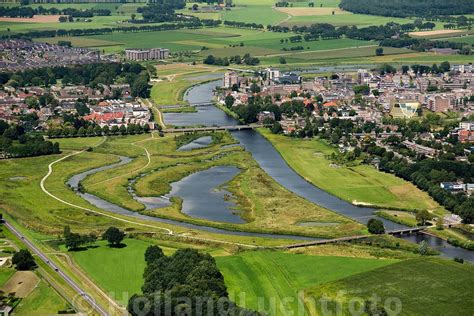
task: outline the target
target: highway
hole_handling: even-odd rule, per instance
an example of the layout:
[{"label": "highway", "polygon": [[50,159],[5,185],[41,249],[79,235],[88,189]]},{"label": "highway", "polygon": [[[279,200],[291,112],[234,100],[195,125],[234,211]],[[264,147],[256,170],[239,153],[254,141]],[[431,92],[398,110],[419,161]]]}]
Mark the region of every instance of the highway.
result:
[{"label": "highway", "polygon": [[40,250],[30,241],[16,229],[16,228],[6,221],[3,221],[5,227],[6,227],[15,235],[35,254],[48,266],[63,279],[66,283],[70,285],[73,290],[80,296],[98,313],[105,316],[109,315],[105,309],[96,303],[94,299],[90,296],[74,281],[56,265]]}]

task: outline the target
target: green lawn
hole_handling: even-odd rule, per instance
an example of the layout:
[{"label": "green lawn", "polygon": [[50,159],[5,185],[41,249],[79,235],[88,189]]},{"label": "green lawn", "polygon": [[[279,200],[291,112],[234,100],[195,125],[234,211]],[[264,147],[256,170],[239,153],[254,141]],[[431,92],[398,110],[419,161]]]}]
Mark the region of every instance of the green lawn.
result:
[{"label": "green lawn", "polygon": [[[340,302],[344,308],[343,312],[348,312],[348,303],[350,299],[355,298],[367,299],[374,294],[380,297],[383,304],[390,298],[400,299],[402,309],[400,315],[445,315],[470,316],[474,314],[474,306],[472,302],[472,293],[474,293],[474,267],[469,264],[461,264],[442,259],[429,258],[431,259],[417,259],[399,262],[382,268],[359,274],[337,281],[324,284],[306,291],[306,298],[311,297],[317,304],[317,312],[321,312],[321,306],[318,302],[322,295],[330,298],[332,302]],[[336,298],[338,292],[346,291],[344,299]],[[334,313],[335,303],[329,303],[330,310]]]},{"label": "green lawn", "polygon": [[[381,267],[396,262],[395,260],[367,259],[340,257],[328,257],[286,253],[275,251],[250,251],[232,256],[216,257],[218,266],[224,276],[229,293],[235,297],[238,304],[249,308],[267,312],[271,315],[287,315],[298,312],[298,292],[310,287]],[[263,310],[259,305],[259,298],[268,306],[272,299],[276,300],[276,310]],[[287,304],[282,303],[285,299]]]},{"label": "green lawn", "polygon": [[343,167],[335,168],[330,166],[331,162],[326,157],[336,150],[318,139],[304,140],[271,134],[267,129],[260,132],[273,144],[292,168],[310,182],[323,189],[349,202],[367,203],[388,208],[421,209],[440,209],[439,205],[435,202],[425,193],[418,189],[412,184],[390,174],[380,172],[370,166],[364,165],[359,165],[352,167]]},{"label": "green lawn", "polygon": [[25,298],[21,301],[14,311],[16,315],[53,315],[58,314],[58,311],[64,311],[70,308],[68,303],[48,284],[42,280],[32,292]]},{"label": "green lawn", "polygon": [[15,269],[11,268],[1,268],[0,271],[0,286],[1,288],[16,271]]},{"label": "green lawn", "polygon": [[106,245],[106,242],[102,241],[97,242],[98,247],[89,249],[84,251],[69,252],[77,263],[86,273],[109,293],[113,293],[117,301],[121,301],[127,297],[127,294],[131,296],[136,293],[140,293],[143,282],[142,276],[145,268],[144,255],[146,249],[150,244],[140,240],[134,239],[124,239],[125,248],[112,248]]}]

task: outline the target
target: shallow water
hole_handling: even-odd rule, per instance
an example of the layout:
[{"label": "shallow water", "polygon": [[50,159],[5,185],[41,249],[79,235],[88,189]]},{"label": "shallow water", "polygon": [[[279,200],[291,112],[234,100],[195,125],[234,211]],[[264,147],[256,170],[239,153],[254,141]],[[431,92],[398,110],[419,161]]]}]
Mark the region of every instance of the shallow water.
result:
[{"label": "shallow water", "polygon": [[204,148],[209,146],[212,142],[212,137],[210,136],[205,136],[194,140],[193,141],[178,148],[177,151],[190,151],[196,149]]}]

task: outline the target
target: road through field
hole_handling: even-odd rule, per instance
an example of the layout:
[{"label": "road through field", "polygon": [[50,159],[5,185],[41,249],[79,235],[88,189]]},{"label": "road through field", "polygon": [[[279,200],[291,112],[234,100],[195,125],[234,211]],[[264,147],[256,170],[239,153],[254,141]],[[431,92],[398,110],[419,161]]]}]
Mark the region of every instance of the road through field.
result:
[{"label": "road through field", "polygon": [[71,278],[50,260],[46,254],[45,254],[12,225],[8,222],[4,220],[4,226],[6,227],[15,235],[29,248],[48,266],[54,270],[77,294],[77,295],[81,297],[101,315],[105,316],[109,315],[105,308],[96,303],[94,299],[88,294]]}]

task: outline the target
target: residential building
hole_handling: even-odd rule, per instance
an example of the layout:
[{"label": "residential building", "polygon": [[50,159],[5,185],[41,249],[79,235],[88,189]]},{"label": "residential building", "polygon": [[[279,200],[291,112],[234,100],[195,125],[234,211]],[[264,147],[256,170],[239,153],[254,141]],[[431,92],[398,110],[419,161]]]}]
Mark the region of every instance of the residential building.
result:
[{"label": "residential building", "polygon": [[152,48],[150,49],[126,49],[125,51],[125,55],[126,59],[135,61],[152,60],[161,59],[165,59],[169,57],[169,51],[168,49],[158,48]]}]

